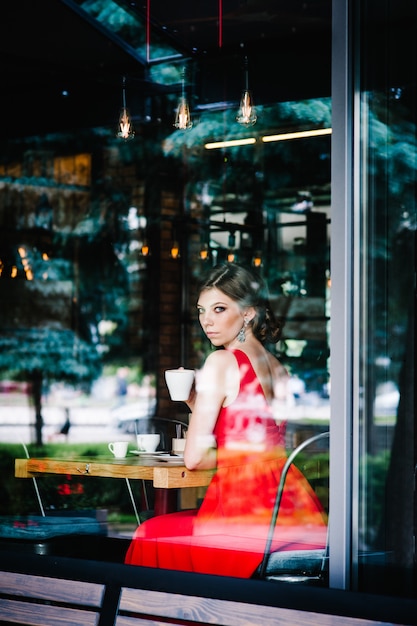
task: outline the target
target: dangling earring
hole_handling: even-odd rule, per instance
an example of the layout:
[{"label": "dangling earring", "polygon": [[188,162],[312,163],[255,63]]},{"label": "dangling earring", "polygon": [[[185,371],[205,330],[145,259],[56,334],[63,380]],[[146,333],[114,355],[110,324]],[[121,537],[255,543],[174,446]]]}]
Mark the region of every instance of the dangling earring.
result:
[{"label": "dangling earring", "polygon": [[244,343],[246,339],[245,330],[248,323],[249,322],[245,319],[244,318],[244,323],[237,336],[237,340],[241,343]]}]

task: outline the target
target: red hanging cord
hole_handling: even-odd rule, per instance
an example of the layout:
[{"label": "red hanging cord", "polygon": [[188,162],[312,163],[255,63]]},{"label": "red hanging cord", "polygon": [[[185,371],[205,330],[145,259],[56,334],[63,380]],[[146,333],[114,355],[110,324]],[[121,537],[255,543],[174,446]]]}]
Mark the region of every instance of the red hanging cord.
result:
[{"label": "red hanging cord", "polygon": [[219,9],[219,18],[218,37],[218,42],[219,48],[221,48],[223,43],[223,0],[219,0],[219,5],[218,3]]}]

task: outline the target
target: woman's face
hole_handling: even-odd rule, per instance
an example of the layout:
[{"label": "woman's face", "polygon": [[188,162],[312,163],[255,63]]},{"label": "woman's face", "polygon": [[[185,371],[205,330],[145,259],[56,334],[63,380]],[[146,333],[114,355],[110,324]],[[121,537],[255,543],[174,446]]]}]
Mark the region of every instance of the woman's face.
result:
[{"label": "woman's face", "polygon": [[236,338],[244,323],[244,314],[237,302],[233,300],[217,288],[210,288],[201,292],[197,305],[198,314],[200,323],[205,333],[213,345],[217,347],[221,346],[228,347]]}]

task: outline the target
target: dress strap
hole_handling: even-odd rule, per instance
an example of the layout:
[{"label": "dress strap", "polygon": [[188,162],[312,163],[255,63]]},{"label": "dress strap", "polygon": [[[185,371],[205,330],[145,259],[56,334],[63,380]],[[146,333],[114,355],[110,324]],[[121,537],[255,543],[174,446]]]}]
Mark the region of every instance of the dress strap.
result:
[{"label": "dress strap", "polygon": [[256,380],[263,394],[263,392],[260,383],[257,377],[256,373],[250,360],[247,354],[241,350],[237,349],[233,349],[235,350],[230,350],[234,355],[237,361],[241,374],[240,390],[244,389],[245,385],[251,383]]}]

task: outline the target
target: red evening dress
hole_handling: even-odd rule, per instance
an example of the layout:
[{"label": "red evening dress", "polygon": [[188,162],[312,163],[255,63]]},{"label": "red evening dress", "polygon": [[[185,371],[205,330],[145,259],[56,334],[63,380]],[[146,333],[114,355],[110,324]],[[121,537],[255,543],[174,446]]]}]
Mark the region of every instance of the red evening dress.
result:
[{"label": "red evening dress", "polygon": [[[214,431],[217,442],[217,469],[207,490],[201,506],[198,510],[189,510],[158,516],[148,520],[138,527],[126,554],[125,563],[129,564],[211,574],[248,578],[252,576],[262,559],[281,471],[286,459],[284,444],[285,426],[274,421],[272,408],[268,403],[248,357],[244,352],[237,349],[234,353],[239,366],[241,382],[239,394],[230,405],[221,409]],[[322,548],[326,541],[326,514],[308,482],[298,469],[292,466],[287,476],[271,551]]]}]

